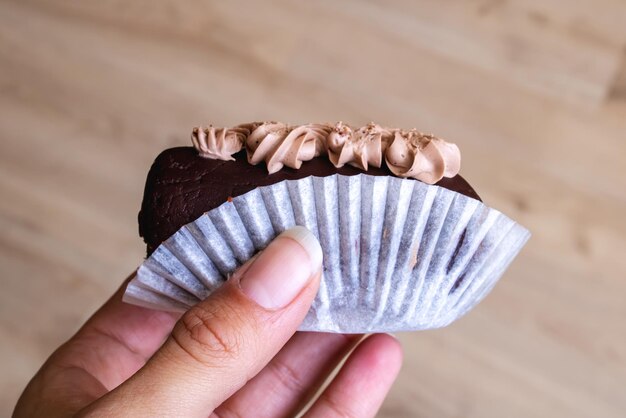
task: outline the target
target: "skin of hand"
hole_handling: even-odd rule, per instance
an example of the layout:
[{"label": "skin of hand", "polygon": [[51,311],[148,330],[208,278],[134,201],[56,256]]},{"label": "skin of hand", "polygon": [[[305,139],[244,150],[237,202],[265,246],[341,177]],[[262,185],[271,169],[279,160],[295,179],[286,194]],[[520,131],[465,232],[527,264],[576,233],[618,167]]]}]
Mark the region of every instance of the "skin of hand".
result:
[{"label": "skin of hand", "polygon": [[367,336],[303,332],[295,332],[310,307],[320,284],[322,253],[318,240],[304,227],[296,227],[281,234],[264,250],[245,264],[220,288],[181,316],[122,303],[123,286],[72,338],[56,350],[32,379],[17,403],[13,417],[121,416],[144,417],[171,416],[208,417],[287,417],[296,415],[310,401],[340,362],[348,356],[340,371],[304,413],[304,417],[370,417],[376,414],[399,371],[402,360],[402,350],[397,340],[385,333]]}]

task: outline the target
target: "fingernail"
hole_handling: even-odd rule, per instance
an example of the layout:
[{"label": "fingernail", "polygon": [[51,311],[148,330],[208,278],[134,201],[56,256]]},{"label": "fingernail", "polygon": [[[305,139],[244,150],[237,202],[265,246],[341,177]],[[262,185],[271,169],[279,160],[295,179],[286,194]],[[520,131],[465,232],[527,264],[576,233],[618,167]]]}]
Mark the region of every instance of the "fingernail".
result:
[{"label": "fingernail", "polygon": [[286,306],[298,295],[311,279],[321,268],[323,255],[320,245],[316,237],[304,227],[296,226],[282,233],[270,243],[268,247],[260,254],[240,279],[240,286],[244,293],[258,304],[267,309],[278,309]]}]

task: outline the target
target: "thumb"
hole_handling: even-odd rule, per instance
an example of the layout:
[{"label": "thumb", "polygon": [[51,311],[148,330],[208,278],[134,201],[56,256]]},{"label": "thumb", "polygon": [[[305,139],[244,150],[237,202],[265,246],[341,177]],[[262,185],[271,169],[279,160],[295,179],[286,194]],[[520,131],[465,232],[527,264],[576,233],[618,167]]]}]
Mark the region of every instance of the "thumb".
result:
[{"label": "thumb", "polygon": [[266,249],[239,269],[226,283],[209,297],[186,312],[175,326],[170,337],[141,370],[123,384],[90,406],[84,413],[103,412],[114,415],[135,416],[176,416],[182,413],[186,416],[206,416],[260,371],[292,336],[308,311],[318,289],[322,262],[322,250],[315,236],[304,227],[295,227],[278,236]]}]

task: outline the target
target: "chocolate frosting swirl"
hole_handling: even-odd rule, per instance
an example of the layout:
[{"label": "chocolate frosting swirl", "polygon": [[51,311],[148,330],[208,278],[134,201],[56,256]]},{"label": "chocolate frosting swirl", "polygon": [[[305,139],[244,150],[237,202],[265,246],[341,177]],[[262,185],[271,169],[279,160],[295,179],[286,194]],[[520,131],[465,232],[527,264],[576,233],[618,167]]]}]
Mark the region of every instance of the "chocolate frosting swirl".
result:
[{"label": "chocolate frosting swirl", "polygon": [[216,128],[211,125],[206,128],[194,128],[191,136],[194,147],[198,150],[200,156],[211,159],[216,159],[230,161],[235,160],[231,155],[240,151],[244,142],[250,135],[260,124],[254,123],[237,125],[232,128]]},{"label": "chocolate frosting swirl", "polygon": [[347,163],[366,171],[370,166],[381,167],[383,158],[391,173],[399,177],[409,177],[431,184],[438,182],[443,177],[453,177],[460,171],[460,152],[457,146],[436,137],[413,130],[390,129],[371,123],[356,130],[341,122],[334,124],[309,124],[293,126],[277,122],[259,122],[240,125],[230,128],[215,128],[211,125],[207,128],[195,128],[192,133],[192,141],[200,156],[211,159],[234,160],[232,155],[245,147],[249,163],[255,165],[264,161],[270,174],[277,172],[285,166],[298,170],[302,163],[325,153],[334,166],[341,167]]}]

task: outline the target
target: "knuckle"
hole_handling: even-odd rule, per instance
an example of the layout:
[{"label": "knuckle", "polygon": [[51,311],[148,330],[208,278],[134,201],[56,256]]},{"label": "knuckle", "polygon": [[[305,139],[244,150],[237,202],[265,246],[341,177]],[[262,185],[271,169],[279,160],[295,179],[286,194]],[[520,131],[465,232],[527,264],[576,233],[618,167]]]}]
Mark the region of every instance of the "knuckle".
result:
[{"label": "knuckle", "polygon": [[268,370],[284,388],[296,394],[305,392],[307,388],[304,383],[302,374],[295,368],[283,361],[280,361],[276,358],[268,364]]},{"label": "knuckle", "polygon": [[188,354],[202,363],[211,363],[215,360],[223,360],[237,357],[243,344],[243,339],[240,329],[232,322],[241,322],[235,315],[235,311],[226,312],[199,304],[193,307],[182,316],[172,332],[172,340]]}]

